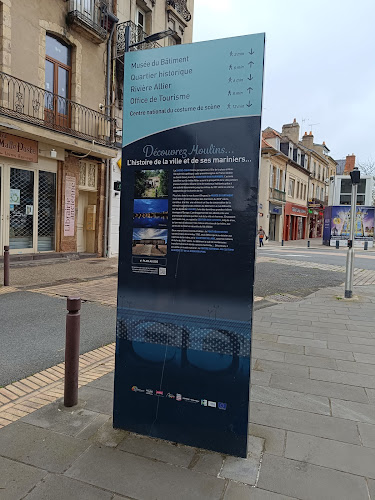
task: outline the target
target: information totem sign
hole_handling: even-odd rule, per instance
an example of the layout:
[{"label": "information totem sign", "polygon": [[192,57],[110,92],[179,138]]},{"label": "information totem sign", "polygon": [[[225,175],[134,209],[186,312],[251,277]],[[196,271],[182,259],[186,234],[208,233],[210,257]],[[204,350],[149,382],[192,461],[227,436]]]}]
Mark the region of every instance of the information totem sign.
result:
[{"label": "information totem sign", "polygon": [[264,52],[264,34],[252,35],[157,49],[130,52],[125,55],[121,212],[114,415],[114,427],[189,445],[243,457],[247,455],[253,293]]}]

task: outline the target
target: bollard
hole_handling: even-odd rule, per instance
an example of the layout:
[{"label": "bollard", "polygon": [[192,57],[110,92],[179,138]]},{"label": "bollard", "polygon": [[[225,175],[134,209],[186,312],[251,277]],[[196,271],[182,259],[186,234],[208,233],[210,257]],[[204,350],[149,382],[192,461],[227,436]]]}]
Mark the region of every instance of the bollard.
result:
[{"label": "bollard", "polygon": [[368,250],[368,241],[365,241],[364,244],[364,250]]},{"label": "bollard", "polygon": [[4,246],[4,286],[9,286],[9,275],[10,261],[9,246]]},{"label": "bollard", "polygon": [[336,249],[339,249],[339,240],[336,240]]},{"label": "bollard", "polygon": [[80,319],[81,299],[77,297],[68,297],[67,302],[66,333],[65,360],[64,402],[64,407],[70,407],[75,406],[78,402],[78,384],[79,362],[80,329]]},{"label": "bollard", "polygon": [[284,241],[282,238],[281,242],[281,246],[284,246]]},{"label": "bollard", "polygon": [[307,247],[310,248],[310,240],[308,240],[307,243]]}]

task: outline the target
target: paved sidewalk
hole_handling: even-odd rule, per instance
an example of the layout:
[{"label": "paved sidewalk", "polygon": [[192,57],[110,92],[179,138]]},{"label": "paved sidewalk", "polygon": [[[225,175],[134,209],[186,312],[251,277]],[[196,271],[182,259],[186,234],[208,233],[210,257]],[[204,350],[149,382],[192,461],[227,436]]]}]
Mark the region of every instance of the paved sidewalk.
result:
[{"label": "paved sidewalk", "polygon": [[[64,261],[53,260],[48,263],[42,260],[36,262],[39,265],[32,265],[28,263],[27,267],[10,267],[10,285],[19,289],[37,288],[39,286],[48,286],[67,283],[74,283],[111,276],[117,276],[118,261],[116,257],[108,259],[104,258],[82,259],[78,260]],[[0,292],[2,289],[2,275],[0,278]]]},{"label": "paved sidewalk", "polygon": [[[256,311],[254,319],[252,389],[251,395],[250,452],[248,459],[238,459],[148,438],[144,438],[111,428],[113,374],[109,373],[100,379],[100,370],[84,379],[85,387],[80,388],[80,403],[76,409],[65,409],[59,400],[30,411],[25,415],[15,415],[15,421],[0,430],[0,498],[5,500],[124,499],[151,500],[248,500],[375,500],[375,286],[364,286],[354,289],[359,298],[350,301],[342,301],[342,287],[322,290],[299,302],[284,304]],[[49,391],[50,401],[58,398],[61,393]]]}]

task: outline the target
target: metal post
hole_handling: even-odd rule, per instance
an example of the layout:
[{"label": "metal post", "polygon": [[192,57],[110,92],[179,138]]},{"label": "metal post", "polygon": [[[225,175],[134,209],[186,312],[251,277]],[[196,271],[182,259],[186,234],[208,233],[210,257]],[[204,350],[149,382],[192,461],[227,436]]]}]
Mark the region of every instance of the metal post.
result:
[{"label": "metal post", "polygon": [[125,28],[125,53],[129,52],[130,46],[131,31],[131,27],[127,25]]},{"label": "metal post", "polygon": [[354,270],[354,241],[356,218],[356,210],[357,192],[358,184],[352,184],[351,204],[350,227],[350,238],[348,242],[348,246],[349,246],[347,255],[346,266],[345,294],[345,298],[352,298],[352,293]]},{"label": "metal post", "polygon": [[10,265],[10,261],[9,246],[4,246],[4,286],[9,286],[9,279]]},{"label": "metal post", "polygon": [[308,240],[307,243],[307,247],[310,248],[310,240]]},{"label": "metal post", "polygon": [[281,242],[281,246],[284,246],[284,241],[282,238]]},{"label": "metal post", "polygon": [[69,407],[75,406],[78,402],[78,384],[79,362],[80,329],[80,319],[81,299],[77,297],[67,297],[67,307],[68,313],[66,319],[66,335],[65,358],[65,373],[64,396],[64,406]]},{"label": "metal post", "polygon": [[368,241],[365,241],[364,244],[364,250],[368,250]]},{"label": "metal post", "polygon": [[336,249],[339,249],[340,245],[339,240],[336,240]]}]

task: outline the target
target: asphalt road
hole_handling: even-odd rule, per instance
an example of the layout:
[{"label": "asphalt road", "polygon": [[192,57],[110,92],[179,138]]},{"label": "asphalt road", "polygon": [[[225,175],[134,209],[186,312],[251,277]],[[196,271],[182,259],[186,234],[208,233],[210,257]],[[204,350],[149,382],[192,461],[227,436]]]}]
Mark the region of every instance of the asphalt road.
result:
[{"label": "asphalt road", "polygon": [[[10,383],[64,361],[66,300],[65,298],[51,297],[36,293],[23,291],[0,295],[0,332],[1,338],[0,361],[0,386]],[[321,288],[341,284],[344,280],[344,273],[297,267],[269,262],[256,264],[255,295],[263,297],[276,294],[286,293],[301,297],[305,296]],[[87,302],[82,304],[81,319],[81,353],[86,352],[115,341],[116,309]],[[264,300],[255,303],[254,309],[275,305],[274,303]]]},{"label": "asphalt road", "polygon": [[[66,299],[29,292],[15,292],[6,294],[0,295],[0,333],[1,339],[0,362],[0,387],[35,373],[64,361]],[[115,341],[116,309],[86,302],[82,304],[81,319],[81,354]]]},{"label": "asphalt road", "polygon": [[264,297],[271,295],[283,293],[294,295],[298,297],[304,297],[322,288],[339,285],[345,281],[345,274],[340,272],[331,272],[325,270],[297,267],[289,265],[277,264],[270,262],[256,264],[256,271],[254,289],[255,296]]},{"label": "asphalt road", "polygon": [[[347,250],[323,249],[298,249],[290,248],[286,249],[274,247],[258,249],[257,254],[259,256],[275,257],[290,260],[295,260],[319,263],[324,264],[346,266],[346,260]],[[362,269],[366,269],[375,270],[375,252],[371,251],[365,252],[367,251],[355,251],[355,267]]]}]

